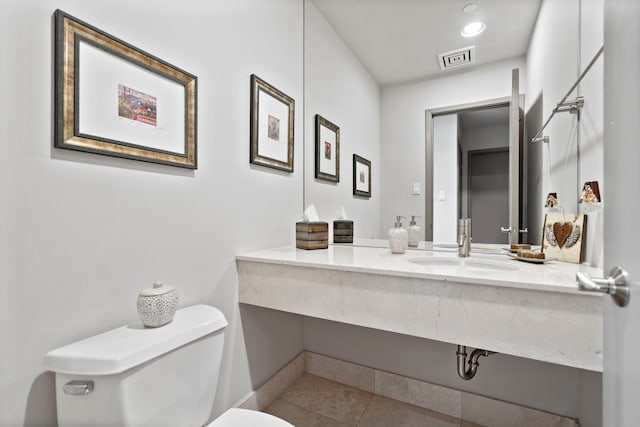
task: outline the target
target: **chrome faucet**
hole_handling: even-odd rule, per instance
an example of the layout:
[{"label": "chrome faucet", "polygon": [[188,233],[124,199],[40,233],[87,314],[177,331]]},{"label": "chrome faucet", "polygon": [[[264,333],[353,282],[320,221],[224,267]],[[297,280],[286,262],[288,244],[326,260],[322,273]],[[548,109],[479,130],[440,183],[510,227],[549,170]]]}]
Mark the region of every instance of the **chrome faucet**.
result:
[{"label": "chrome faucet", "polygon": [[458,228],[457,232],[458,236],[458,257],[467,257],[470,255],[471,231],[471,218],[462,218],[458,220]]}]

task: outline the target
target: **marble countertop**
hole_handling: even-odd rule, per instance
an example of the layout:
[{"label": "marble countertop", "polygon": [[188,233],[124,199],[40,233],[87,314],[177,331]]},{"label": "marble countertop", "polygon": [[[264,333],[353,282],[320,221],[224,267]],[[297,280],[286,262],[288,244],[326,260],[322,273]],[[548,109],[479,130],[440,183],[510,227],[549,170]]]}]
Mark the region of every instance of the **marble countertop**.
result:
[{"label": "marble countertop", "polygon": [[[519,261],[508,256],[502,249],[505,245],[473,245],[470,258],[461,258],[457,257],[457,250],[446,245],[435,245],[435,251],[430,249],[434,247],[430,242],[422,242],[420,249],[409,249],[402,255],[391,254],[384,240],[356,240],[355,245],[329,245],[329,249],[313,250],[304,250],[293,247],[282,247],[262,250],[238,255],[236,260],[302,267],[376,274],[380,275],[427,279],[523,289],[585,295],[600,297],[601,295],[579,291],[575,281],[576,272],[585,272],[595,277],[602,277],[602,270],[583,264],[575,264],[556,261],[551,261],[544,264],[537,264]],[[417,258],[438,258],[442,263],[423,265],[408,261]],[[483,266],[495,266],[496,270],[485,270]]]}]

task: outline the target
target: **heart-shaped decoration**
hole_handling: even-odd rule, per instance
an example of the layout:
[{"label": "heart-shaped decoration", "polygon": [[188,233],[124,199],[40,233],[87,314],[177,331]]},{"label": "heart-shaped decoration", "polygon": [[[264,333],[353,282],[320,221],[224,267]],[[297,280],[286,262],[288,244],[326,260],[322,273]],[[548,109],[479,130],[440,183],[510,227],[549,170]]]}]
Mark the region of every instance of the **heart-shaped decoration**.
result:
[{"label": "heart-shaped decoration", "polygon": [[562,248],[573,229],[573,224],[569,222],[562,223],[558,222],[553,224],[553,232],[560,248]]}]

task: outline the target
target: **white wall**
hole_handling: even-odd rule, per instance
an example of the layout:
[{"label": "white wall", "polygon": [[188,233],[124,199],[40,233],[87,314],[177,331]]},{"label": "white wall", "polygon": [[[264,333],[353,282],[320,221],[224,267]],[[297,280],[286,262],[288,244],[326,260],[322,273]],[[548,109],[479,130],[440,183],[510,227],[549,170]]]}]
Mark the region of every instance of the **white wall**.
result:
[{"label": "white wall", "polygon": [[[331,223],[336,218],[336,211],[343,205],[349,219],[354,220],[354,236],[359,237],[376,237],[380,222],[379,215],[381,167],[380,152],[380,93],[377,83],[327,22],[312,1],[305,0],[305,191],[305,206],[314,203],[322,220]],[[315,178],[315,114],[319,114],[340,128],[340,183],[335,183]],[[353,196],[353,153],[371,161],[371,198]],[[382,221],[389,228],[389,221]]]},{"label": "white wall", "polygon": [[[381,157],[382,161],[380,215],[382,221],[380,235],[386,234],[385,221],[388,218],[392,219],[396,213],[407,214],[415,213],[424,217],[426,206],[424,190],[426,173],[425,166],[426,159],[425,142],[425,110],[511,96],[511,73],[513,68],[520,68],[520,91],[523,92],[526,84],[524,58],[515,58],[476,67],[467,68],[440,78],[387,86],[381,89]],[[421,183],[422,195],[416,196],[411,195],[412,183]]]},{"label": "white wall", "polygon": [[[178,288],[181,306],[204,302],[219,307],[228,318],[222,371],[215,408],[217,414],[264,381],[303,349],[301,318],[277,312],[237,306],[236,252],[294,243],[294,224],[303,205],[302,141],[303,129],[303,3],[297,0],[175,1],[171,0],[90,2],[79,0],[10,0],[3,3],[0,39],[2,57],[1,99],[0,194],[0,426],[56,426],[53,378],[41,365],[46,351],[137,319],[136,293],[158,279]],[[55,6],[198,76],[198,142],[199,168],[193,171],[52,148],[53,95],[53,14]],[[297,100],[295,126],[296,142],[294,174],[279,173],[249,165],[250,73],[255,73]]]},{"label": "white wall", "polygon": [[[578,0],[567,1],[543,1],[527,55],[527,64],[528,70],[526,107],[527,111],[539,97],[542,101],[542,111],[541,120],[546,121],[555,106],[562,98],[577,78],[578,38]],[[558,198],[570,212],[575,212],[577,196],[576,130],[577,117],[564,112],[556,115],[544,131],[544,135],[550,135],[550,144],[536,143],[543,152],[542,193],[538,197],[544,197],[550,192],[558,192]]]},{"label": "white wall", "polygon": [[[527,55],[527,112],[539,101],[536,126],[528,122],[529,133],[536,132],[551,113],[556,104],[563,98],[603,43],[603,0],[582,0],[543,1]],[[586,99],[579,122],[576,115],[565,113],[556,114],[543,133],[550,137],[550,143],[529,148],[538,152],[531,155],[542,163],[531,167],[542,169],[537,177],[541,184],[532,197],[545,198],[548,192],[556,192],[566,212],[577,212],[577,203],[583,183],[595,180],[599,182],[603,198],[606,203],[603,178],[602,145],[603,121],[603,58],[601,57],[567,100],[571,100],[580,95]],[[586,261],[596,266],[602,266],[602,212],[588,212],[587,247]],[[544,215],[543,205],[538,206],[540,218]],[[541,218],[537,226],[542,229]]]},{"label": "white wall", "polygon": [[[433,232],[433,242],[442,243],[457,243],[458,194],[458,114],[433,117],[434,127],[433,132],[434,136],[433,149],[434,160],[433,177],[434,187],[433,220],[438,225]],[[442,192],[444,200],[439,199]]]}]

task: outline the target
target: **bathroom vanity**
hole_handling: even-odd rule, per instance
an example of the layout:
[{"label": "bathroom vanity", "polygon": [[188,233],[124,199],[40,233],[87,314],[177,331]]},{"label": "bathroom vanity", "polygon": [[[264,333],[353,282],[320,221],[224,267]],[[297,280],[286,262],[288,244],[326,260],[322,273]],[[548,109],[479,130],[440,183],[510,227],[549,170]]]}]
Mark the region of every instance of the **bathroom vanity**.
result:
[{"label": "bathroom vanity", "polygon": [[579,270],[601,278],[602,270],[587,266],[553,261],[543,264],[527,263],[515,260],[500,251],[500,245],[472,248],[470,257],[461,259],[453,249],[431,250],[408,250],[402,255],[391,254],[387,247],[340,245],[330,245],[328,249],[308,251],[287,247],[264,250],[240,255],[236,257],[239,279],[239,302],[282,311],[477,348],[594,371],[602,371],[602,302],[601,295],[579,292],[574,277]]}]

